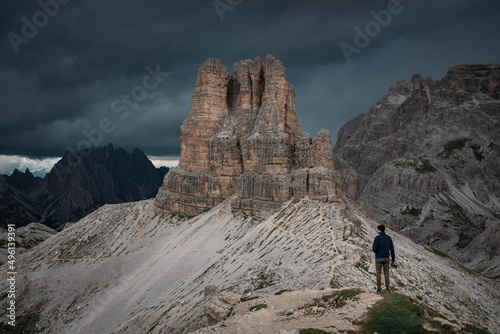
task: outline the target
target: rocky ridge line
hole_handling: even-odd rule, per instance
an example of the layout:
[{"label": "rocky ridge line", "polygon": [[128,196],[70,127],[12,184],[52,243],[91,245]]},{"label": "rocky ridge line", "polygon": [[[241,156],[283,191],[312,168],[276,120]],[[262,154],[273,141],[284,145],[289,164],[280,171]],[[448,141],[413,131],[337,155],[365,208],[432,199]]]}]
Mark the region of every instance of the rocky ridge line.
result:
[{"label": "rocky ridge line", "polygon": [[[162,333],[183,334],[198,330],[202,333],[213,332],[200,329],[220,320],[219,311],[235,309],[236,315],[219,324],[229,329],[255,323],[245,316],[250,305],[244,302],[233,305],[235,300],[229,292],[269,304],[269,311],[275,305],[271,296],[286,290],[295,290],[290,294],[309,295],[302,306],[313,299],[310,292],[327,293],[333,289],[358,288],[368,292],[368,297],[374,296],[375,266],[371,245],[377,223],[369,219],[350,201],[341,200],[332,204],[304,199],[291,200],[278,211],[264,219],[232,212],[229,198],[218,206],[193,218],[186,219],[157,208],[153,200],[104,206],[85,218],[20,256],[16,288],[18,295],[16,304],[20,322],[30,324],[33,333]],[[398,292],[419,300],[461,326],[470,323],[496,333],[500,330],[499,281],[471,274],[463,266],[389,230],[397,248],[398,270],[391,270],[391,284]],[[293,330],[302,328],[310,319],[300,317],[297,322],[274,322],[278,329]],[[8,318],[0,312],[0,333]],[[344,322],[339,329],[353,330],[352,324]],[[4,279],[0,284],[0,289],[8,289],[8,282]],[[208,291],[221,291],[223,295],[208,296]],[[316,318],[321,324],[335,319]],[[297,311],[293,298],[286,302]],[[242,329],[241,333],[253,333]],[[6,270],[5,263],[0,269]]]},{"label": "rocky ridge line", "polygon": [[6,229],[8,224],[15,224],[17,228],[33,222],[42,224],[57,230],[62,230],[68,223],[75,222],[105,204],[129,202],[155,197],[165,175],[168,171],[167,167],[156,168],[142,151],[136,148],[131,154],[120,148],[114,148],[111,143],[104,147],[93,148],[86,152],[71,153],[67,151],[63,158],[57,162],[50,172],[43,178],[35,177],[28,169],[24,173],[17,170],[10,176],[0,174],[0,228]]},{"label": "rocky ridge line", "polygon": [[459,260],[470,268],[492,277],[500,276],[500,252],[498,245],[500,234],[500,149],[500,63],[480,63],[452,66],[442,80],[434,81],[417,74],[412,77],[410,82],[398,81],[368,112],[353,119],[341,128],[335,148],[335,165],[342,175],[343,188],[347,196],[353,198],[374,220],[385,224],[418,242],[427,244],[442,251]]},{"label": "rocky ridge line", "polygon": [[273,56],[268,54],[264,63],[260,57],[235,63],[232,77],[221,60],[209,59],[200,67],[195,91],[192,96],[191,110],[181,127],[182,135],[180,139],[181,151],[179,166],[169,172],[156,198],[156,203],[160,208],[190,216],[196,215],[219,204],[236,192],[237,196],[232,202],[232,208],[255,216],[278,210],[283,203],[293,198],[308,196],[312,199],[331,201],[341,195],[338,179],[333,169],[333,148],[328,131],[322,130],[314,140],[303,131],[297,118],[294,89],[286,77],[286,70],[282,63]]}]

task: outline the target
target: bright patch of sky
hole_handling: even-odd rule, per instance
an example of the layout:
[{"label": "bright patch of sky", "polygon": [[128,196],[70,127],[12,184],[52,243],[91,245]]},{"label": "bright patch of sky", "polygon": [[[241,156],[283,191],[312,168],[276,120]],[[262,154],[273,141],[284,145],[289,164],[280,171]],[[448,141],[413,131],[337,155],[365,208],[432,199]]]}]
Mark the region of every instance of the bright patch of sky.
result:
[{"label": "bright patch of sky", "polygon": [[28,169],[36,176],[42,177],[51,170],[55,163],[61,159],[60,157],[39,159],[34,159],[26,157],[15,155],[0,155],[0,174],[4,174],[11,175],[15,169],[17,169],[23,172]]},{"label": "bright patch of sky", "polygon": [[173,167],[177,166],[179,163],[179,158],[177,157],[170,157],[152,156],[148,156],[148,159],[152,162],[154,166],[158,168],[163,166],[172,168]]}]

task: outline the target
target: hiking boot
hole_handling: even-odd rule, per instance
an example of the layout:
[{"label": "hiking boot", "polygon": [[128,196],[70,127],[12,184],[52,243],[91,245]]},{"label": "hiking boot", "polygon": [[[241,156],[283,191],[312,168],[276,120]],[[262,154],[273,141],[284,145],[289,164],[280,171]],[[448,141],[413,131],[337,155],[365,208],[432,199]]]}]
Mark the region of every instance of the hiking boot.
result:
[{"label": "hiking boot", "polygon": [[378,293],[382,293],[382,292],[381,288],[378,288],[376,292]]},{"label": "hiking boot", "polygon": [[385,292],[390,293],[391,293],[390,289],[388,287],[387,289],[386,287]]}]

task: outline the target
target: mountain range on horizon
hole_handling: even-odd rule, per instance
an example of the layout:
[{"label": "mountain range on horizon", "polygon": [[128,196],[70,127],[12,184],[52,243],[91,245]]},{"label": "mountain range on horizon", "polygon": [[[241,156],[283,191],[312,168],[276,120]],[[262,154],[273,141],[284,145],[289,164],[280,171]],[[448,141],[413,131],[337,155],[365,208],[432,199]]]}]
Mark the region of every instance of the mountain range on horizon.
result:
[{"label": "mountain range on horizon", "polygon": [[[321,131],[314,139],[302,130],[295,105],[295,93],[282,63],[269,54],[264,61],[260,57],[235,63],[232,75],[220,59],[208,59],[199,69],[189,115],[183,123],[179,166],[168,172],[155,198],[136,202],[104,205],[18,257],[17,297],[16,304],[22,331],[42,333],[144,333],[199,334],[302,333],[308,329],[320,333],[371,332],[367,328],[381,302],[397,299],[412,303],[393,325],[412,327],[401,332],[472,333],[495,333],[500,331],[499,282],[497,275],[498,245],[473,248],[499,225],[495,203],[498,187],[494,180],[498,158],[498,95],[500,84],[497,65],[470,65],[451,68],[447,77],[437,82],[415,75],[409,83],[399,82],[367,113],[349,122],[341,131],[334,151],[328,131]],[[375,293],[375,261],[371,247],[378,223],[385,222],[396,246],[397,269],[391,269],[391,295]],[[481,267],[461,257],[455,242],[466,223],[479,225],[467,235],[469,243],[462,249],[474,251],[486,266]],[[64,164],[47,179],[76,180],[88,174],[84,158],[76,175],[65,170],[77,162],[68,154]],[[419,239],[407,231],[433,228],[446,232],[448,243]],[[449,229],[437,221],[438,216],[461,214],[468,219],[447,222]],[[434,248],[448,246],[464,265]],[[117,152],[104,149],[97,155],[107,161]],[[89,169],[107,175],[99,164]],[[432,212],[436,221],[421,219]],[[485,276],[466,267],[484,271]]]},{"label": "mountain range on horizon", "polygon": [[67,152],[43,178],[35,177],[27,168],[24,173],[16,169],[11,175],[0,175],[0,227],[6,228],[8,224],[14,224],[17,228],[34,222],[43,224],[53,229],[60,230],[68,223],[75,222],[105,204],[119,203],[142,200],[154,197],[165,175],[169,171],[167,167],[156,168],[141,150],[137,149],[130,153],[120,148],[115,148],[111,143],[106,146],[92,149],[85,154]]}]

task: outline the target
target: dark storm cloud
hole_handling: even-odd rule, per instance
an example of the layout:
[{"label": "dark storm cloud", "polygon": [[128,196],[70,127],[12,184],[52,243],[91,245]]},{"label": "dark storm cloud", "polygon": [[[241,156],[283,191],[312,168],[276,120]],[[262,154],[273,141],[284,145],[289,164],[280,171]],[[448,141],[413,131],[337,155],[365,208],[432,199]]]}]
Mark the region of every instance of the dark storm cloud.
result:
[{"label": "dark storm cloud", "polygon": [[[124,0],[102,1],[81,1],[74,0],[59,6],[58,13],[51,17],[27,43],[17,44],[17,54],[8,36],[10,32],[22,37],[23,17],[33,23],[33,15],[42,10],[38,1],[3,1],[0,5],[0,108],[2,120],[0,124],[0,154],[14,154],[34,157],[61,156],[68,146],[75,149],[85,140],[92,141],[84,133],[94,134],[93,140],[103,145],[109,142],[128,149],[138,147],[152,156],[179,155],[180,125],[189,111],[191,94],[195,85],[197,69],[207,57],[221,58],[231,70],[233,62],[271,53],[284,62],[291,82],[295,86],[299,117],[305,130],[313,135],[322,128],[328,128],[334,138],[339,127],[348,120],[365,111],[399,79],[409,79],[415,71],[439,79],[452,64],[481,61],[498,61],[500,48],[495,39],[499,32],[500,4],[491,0],[461,1],[400,0],[399,5],[400,13],[392,15],[389,23],[380,29],[358,53],[352,53],[350,65],[339,46],[342,41],[355,47],[355,26],[363,30],[368,23],[375,20],[371,11],[378,13],[397,0],[371,1],[242,1],[220,17],[211,1],[140,1]],[[169,73],[156,88],[147,91],[147,97],[134,102],[137,106],[129,108],[127,117],[112,110],[113,102],[141,91],[148,67]],[[112,131],[102,132],[99,127],[103,119],[111,121]],[[57,0],[41,0],[47,5]],[[97,129],[103,133],[102,138],[97,135]],[[306,113],[312,117],[300,117]]]}]

